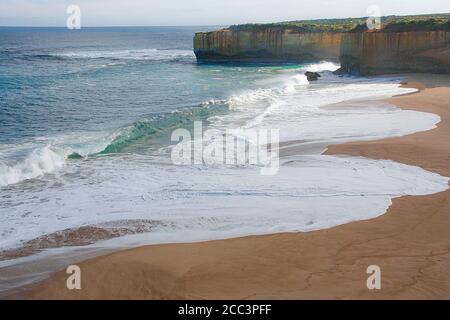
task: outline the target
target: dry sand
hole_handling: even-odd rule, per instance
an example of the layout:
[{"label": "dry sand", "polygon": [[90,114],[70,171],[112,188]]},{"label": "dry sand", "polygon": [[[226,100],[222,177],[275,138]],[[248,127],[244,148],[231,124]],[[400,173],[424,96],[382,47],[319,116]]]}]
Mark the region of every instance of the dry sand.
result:
[{"label": "dry sand", "polygon": [[[386,214],[373,220],[355,222],[329,229],[306,233],[294,233],[256,236],[191,244],[174,244],[147,246],[119,252],[89,260],[80,264],[82,272],[82,290],[68,291],[65,286],[67,275],[62,271],[26,293],[24,297],[34,299],[173,299],[257,299],[264,298],[287,299],[390,299],[450,299],[450,190],[442,193],[429,196],[404,197],[396,199]],[[392,98],[389,102],[404,108],[430,112],[440,115],[442,120],[437,129],[402,137],[370,142],[358,142],[329,147],[328,154],[346,154],[377,159],[389,159],[423,168],[450,177],[450,76],[439,77],[420,75],[413,75],[408,78],[408,85],[422,89],[420,93]],[[382,289],[378,291],[369,291],[366,286],[366,269],[371,264],[380,265],[382,273]]]}]

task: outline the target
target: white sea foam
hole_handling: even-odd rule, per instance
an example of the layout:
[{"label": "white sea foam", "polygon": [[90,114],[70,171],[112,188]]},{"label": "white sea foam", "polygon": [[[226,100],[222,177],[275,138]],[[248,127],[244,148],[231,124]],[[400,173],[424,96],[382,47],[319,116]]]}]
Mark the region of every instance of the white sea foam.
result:
[{"label": "white sea foam", "polygon": [[0,187],[17,183],[24,180],[35,178],[59,168],[61,168],[65,163],[66,156],[46,145],[45,147],[33,150],[30,155],[29,155],[21,162],[12,166],[0,163]]},{"label": "white sea foam", "polygon": [[22,181],[41,177],[46,174],[53,172],[65,166],[69,156],[74,153],[84,157],[101,151],[114,139],[114,135],[105,133],[86,133],[74,135],[74,134],[51,137],[36,137],[34,142],[14,145],[5,145],[0,148],[0,187],[18,183]]},{"label": "white sea foam", "polygon": [[339,69],[340,67],[340,65],[335,63],[326,61],[324,61],[317,63],[313,63],[305,65],[304,67],[307,71],[316,72],[331,71],[335,71]]},{"label": "white sea foam", "polygon": [[[298,73],[272,78],[273,87],[269,88],[243,91],[232,96],[227,102],[234,112],[212,118],[212,126],[216,129],[234,127],[280,129],[281,141],[298,140],[315,140],[339,142],[340,141],[377,139],[389,136],[397,136],[434,128],[441,118],[433,114],[407,111],[388,105],[378,108],[371,108],[373,100],[391,97],[397,95],[415,92],[417,89],[401,88],[399,82],[389,78],[371,78],[338,77],[329,73],[324,73],[320,81],[310,84],[303,74],[304,70],[311,70],[336,69],[334,64],[322,63],[318,65],[311,65],[303,67]],[[367,101],[366,105],[343,109],[338,106],[325,109],[321,107],[342,102],[362,99]]]},{"label": "white sea foam", "polygon": [[[379,78],[375,79],[341,78],[325,73],[322,80],[317,84],[310,84],[303,73],[306,70],[329,71],[336,69],[337,65],[327,62],[316,64],[306,65],[290,74],[271,78],[272,87],[244,91],[233,95],[229,99],[222,101],[211,100],[207,103],[227,103],[232,113],[210,118],[211,128],[221,130],[232,128],[259,128],[280,129],[281,141],[298,140],[307,140],[306,144],[318,142],[323,144],[357,140],[377,139],[389,136],[397,136],[434,128],[440,119],[437,115],[402,110],[394,107],[376,108],[349,108],[342,110],[337,107],[325,109],[320,107],[353,99],[373,99],[413,92],[414,89],[400,88],[399,84],[388,79]],[[22,159],[8,163],[0,163],[0,186],[18,183],[24,180],[40,177],[63,167],[69,155],[73,153],[85,156],[102,151],[115,138],[114,134],[105,133],[87,134],[71,135],[47,138],[37,138],[38,143],[24,148],[29,150]],[[104,56],[102,51],[92,53],[79,53],[75,56],[97,57]],[[137,54],[133,51],[119,52],[121,56]],[[16,151],[22,147],[16,145],[9,148]],[[0,155],[8,152],[7,148],[1,148]],[[156,52],[154,48],[149,52]],[[119,55],[115,52],[110,55]]]},{"label": "white sea foam", "polygon": [[165,61],[169,61],[181,58],[194,58],[195,56],[191,50],[179,50],[171,49],[173,50],[151,49],[134,49],[130,50],[110,51],[105,50],[99,51],[83,51],[65,52],[61,52],[54,55],[56,56],[65,58],[88,59],[97,59],[101,58],[110,59],[133,60],[144,60]]},{"label": "white sea foam", "polygon": [[[260,175],[258,168],[252,167],[235,168],[231,167],[174,166],[165,160],[144,156],[137,158],[124,155],[85,163],[76,168],[71,167],[67,176],[62,176],[57,180],[62,186],[58,188],[47,188],[26,192],[10,192],[8,200],[0,205],[0,248],[15,247],[22,241],[67,228],[130,219],[146,219],[165,223],[147,234],[149,241],[163,243],[175,239],[179,242],[277,232],[307,231],[330,227],[352,221],[372,218],[383,214],[391,203],[392,198],[407,195],[424,195],[448,189],[448,179],[422,169],[389,161],[378,161],[361,158],[322,156],[298,156],[284,159],[278,175],[268,177]],[[81,181],[73,178],[77,172],[86,178]],[[82,172],[91,172],[87,176]]]}]

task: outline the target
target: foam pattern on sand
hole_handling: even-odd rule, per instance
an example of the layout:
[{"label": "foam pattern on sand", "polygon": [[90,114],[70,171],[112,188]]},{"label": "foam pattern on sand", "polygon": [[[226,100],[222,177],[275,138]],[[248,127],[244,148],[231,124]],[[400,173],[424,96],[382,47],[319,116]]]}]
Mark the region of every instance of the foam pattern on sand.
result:
[{"label": "foam pattern on sand", "polygon": [[[175,167],[163,160],[142,156],[139,166],[127,161],[127,156],[110,158],[102,161],[102,170],[86,167],[76,169],[87,173],[82,184],[74,178],[75,172],[59,177],[65,181],[57,188],[30,190],[27,194],[10,192],[10,198],[2,202],[0,224],[0,246],[4,248],[18,246],[24,240],[28,240],[63,229],[129,219],[144,219],[162,222],[140,240],[144,242],[159,243],[175,241],[179,242],[291,231],[309,231],[379,216],[387,210],[393,198],[405,195],[424,195],[443,191],[448,188],[448,178],[415,167],[388,161],[378,161],[362,158],[311,155],[285,158],[278,174],[273,176],[261,176],[258,167],[228,168],[224,167],[186,166]],[[121,161],[121,172],[115,172],[117,163]],[[134,183],[124,185],[124,181],[130,181]],[[20,198],[22,204],[14,206]]]}]

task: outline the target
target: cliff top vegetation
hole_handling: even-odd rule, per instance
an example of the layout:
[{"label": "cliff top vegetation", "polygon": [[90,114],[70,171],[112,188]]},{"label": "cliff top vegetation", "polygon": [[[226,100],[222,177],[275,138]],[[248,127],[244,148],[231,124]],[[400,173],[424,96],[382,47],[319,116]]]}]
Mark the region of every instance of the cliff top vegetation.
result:
[{"label": "cliff top vegetation", "polygon": [[[230,29],[236,31],[260,31],[269,29],[282,30],[290,29],[300,32],[330,32],[341,33],[362,32],[367,31],[366,21],[367,17],[359,18],[333,19],[304,20],[281,22],[277,23],[259,24],[246,24],[230,26]],[[409,16],[385,16],[381,18],[382,27],[381,32],[427,31],[446,30],[450,30],[450,13],[442,14],[413,15]]]}]

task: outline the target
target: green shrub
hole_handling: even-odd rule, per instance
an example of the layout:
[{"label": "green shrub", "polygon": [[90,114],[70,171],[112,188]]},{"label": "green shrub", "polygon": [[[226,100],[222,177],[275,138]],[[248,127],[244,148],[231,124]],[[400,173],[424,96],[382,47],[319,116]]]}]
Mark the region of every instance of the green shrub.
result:
[{"label": "green shrub", "polygon": [[[330,19],[306,20],[263,24],[250,24],[234,25],[230,27],[231,30],[240,31],[253,31],[276,30],[283,31],[288,29],[300,32],[333,32],[337,33],[354,32],[363,32],[367,30],[366,24],[367,16],[362,18]],[[404,16],[386,16],[381,18],[382,24],[382,30],[388,32],[421,31],[450,30],[450,12],[443,14],[424,15]]]}]

